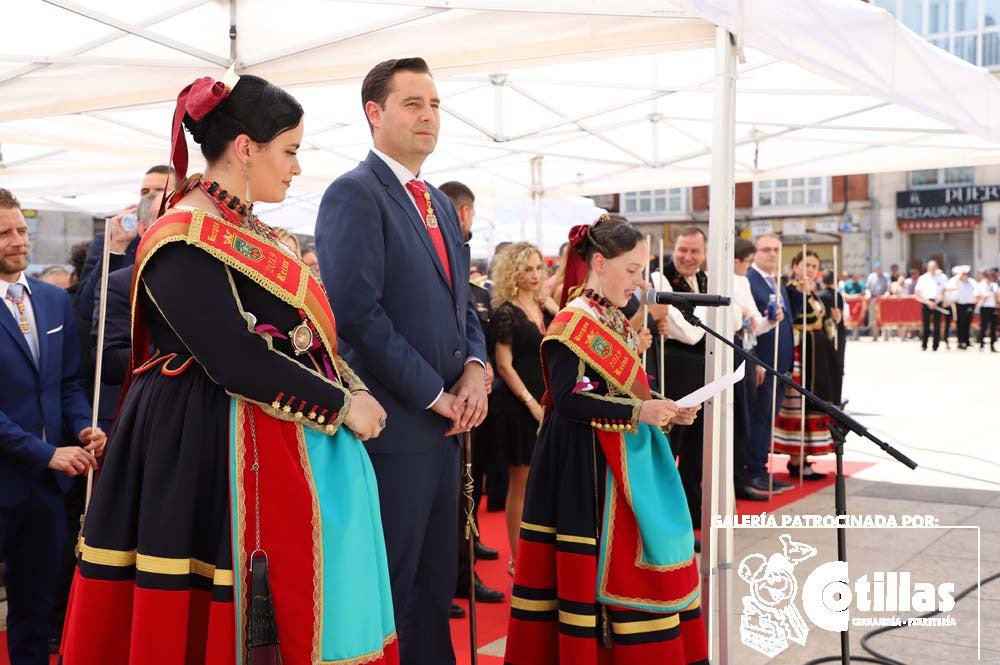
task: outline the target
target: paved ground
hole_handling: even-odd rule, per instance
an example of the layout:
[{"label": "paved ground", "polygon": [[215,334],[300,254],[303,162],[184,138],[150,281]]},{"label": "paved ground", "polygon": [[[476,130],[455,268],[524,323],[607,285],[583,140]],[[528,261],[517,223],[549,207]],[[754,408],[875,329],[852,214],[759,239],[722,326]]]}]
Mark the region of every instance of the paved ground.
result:
[{"label": "paved ground", "polygon": [[[875,572],[909,571],[912,582],[955,583],[955,594],[984,577],[1000,571],[1000,354],[976,349],[922,352],[918,342],[874,342],[866,340],[849,344],[844,395],[850,400],[847,411],[878,435],[920,464],[914,472],[895,462],[870,442],[850,435],[845,458],[877,463],[847,481],[848,513],[866,515],[933,515],[940,525],[979,526],[975,529],[854,529],[847,531],[849,578],[853,581],[866,574],[873,581]],[[1000,588],[999,579],[959,601],[955,608],[943,615],[955,618],[955,627],[906,627],[873,637],[870,645],[886,656],[908,664],[941,663],[1000,663]],[[811,626],[805,646],[794,644],[771,660],[741,644],[739,630],[741,599],[749,587],[735,577],[730,634],[735,663],[745,665],[805,663],[814,658],[839,654],[839,635]],[[735,564],[751,553],[770,554],[781,551],[777,537],[783,532],[818,549],[819,553],[794,569],[800,588],[807,575],[819,564],[836,559],[836,532],[832,529],[744,529],[736,531]],[[778,516],[833,513],[833,488],[813,494],[778,512]],[[851,654],[861,655],[860,640],[867,628],[851,627]],[[851,617],[915,616],[917,612],[852,612]]]},{"label": "paved ground", "polygon": [[[872,443],[850,436],[846,458],[876,463],[847,481],[848,510],[855,515],[933,515],[941,525],[980,527],[976,529],[853,529],[848,532],[849,578],[874,577],[875,572],[908,571],[912,582],[954,583],[956,594],[982,577],[1000,571],[1000,361],[1000,355],[976,350],[922,352],[918,342],[874,342],[865,340],[849,344],[845,388],[849,413],[920,464],[914,472],[889,459]],[[961,600],[947,615],[955,619],[955,627],[908,627],[872,638],[871,647],[907,665],[985,663],[1000,663],[1000,579]],[[810,659],[839,654],[839,634],[824,631],[810,624],[805,646],[792,644],[780,655],[769,659],[740,643],[739,620],[747,585],[735,575],[729,639],[734,642],[732,664],[749,665],[807,663]],[[780,550],[778,538],[782,532],[819,550],[816,556],[799,564],[793,573],[800,585],[819,564],[836,559],[836,532],[831,529],[739,529],[735,537],[736,564],[753,552],[768,555]],[[813,494],[777,512],[776,516],[800,514],[828,515],[833,512],[833,488]],[[859,641],[866,628],[850,629],[852,654],[862,655]],[[862,613],[852,609],[851,617],[912,616],[914,612]],[[483,654],[503,654],[503,639],[480,649]],[[0,626],[5,614],[5,604],[0,604]],[[801,608],[801,587],[796,603]]]}]

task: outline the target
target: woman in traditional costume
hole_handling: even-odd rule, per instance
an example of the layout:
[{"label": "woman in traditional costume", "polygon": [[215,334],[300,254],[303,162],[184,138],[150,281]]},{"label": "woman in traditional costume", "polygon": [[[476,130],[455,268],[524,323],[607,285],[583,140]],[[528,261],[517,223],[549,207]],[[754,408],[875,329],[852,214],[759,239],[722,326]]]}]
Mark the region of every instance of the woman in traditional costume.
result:
[{"label": "woman in traditional costume", "polygon": [[[787,285],[795,340],[792,379],[803,386],[803,365],[805,369],[805,387],[824,400],[837,403],[840,399],[843,371],[834,342],[841,316],[840,309],[832,310],[829,317],[822,301],[816,292],[816,279],[819,272],[819,257],[813,250],[807,250],[804,256],[801,250],[792,260],[793,280]],[[808,457],[834,452],[834,443],[828,428],[831,421],[830,417],[807,401],[805,409],[805,425],[803,438],[801,393],[788,388],[774,425],[774,446],[775,452],[789,455],[788,471],[793,479],[798,478],[801,469],[804,480],[820,480],[826,478],[827,474],[814,471]]]},{"label": "woman in traditional costume", "polygon": [[[385,425],[385,412],[337,353],[336,325],[326,294],[309,270],[253,213],[251,201],[282,201],[299,167],[296,155],[303,135],[302,108],[291,95],[255,76],[227,77],[223,83],[202,77],[180,93],[174,119],[172,157],[182,183],[170,198],[168,210],[147,231],[137,253],[133,286],[133,370],[102,471],[87,512],[63,642],[63,665],[225,665],[271,663],[398,663],[398,657],[376,482],[362,440],[377,436]],[[207,162],[206,173],[184,180],[188,156],[181,122],[200,146]]]},{"label": "woman in traditional costume", "polygon": [[679,409],[673,401],[653,398],[637,350],[638,337],[620,309],[641,284],[649,250],[640,233],[627,223],[602,217],[593,225],[573,228],[565,289],[584,282],[586,288],[562,309],[549,327],[541,348],[546,391],[543,401],[545,412],[532,459],[518,547],[505,661],[511,665],[687,664],[707,662],[707,643],[700,611],[699,576],[694,557],[692,524],[673,454],[661,427],[692,423],[697,409]]}]

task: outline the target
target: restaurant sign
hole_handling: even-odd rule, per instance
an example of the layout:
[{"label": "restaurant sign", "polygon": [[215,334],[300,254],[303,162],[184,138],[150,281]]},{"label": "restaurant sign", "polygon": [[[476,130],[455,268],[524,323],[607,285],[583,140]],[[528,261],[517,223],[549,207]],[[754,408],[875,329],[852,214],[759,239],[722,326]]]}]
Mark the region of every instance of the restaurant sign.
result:
[{"label": "restaurant sign", "polygon": [[896,194],[896,212],[899,229],[906,231],[938,231],[971,229],[980,223],[982,216],[982,203],[990,201],[1000,201],[1000,185],[969,185],[940,188],[901,191]]}]

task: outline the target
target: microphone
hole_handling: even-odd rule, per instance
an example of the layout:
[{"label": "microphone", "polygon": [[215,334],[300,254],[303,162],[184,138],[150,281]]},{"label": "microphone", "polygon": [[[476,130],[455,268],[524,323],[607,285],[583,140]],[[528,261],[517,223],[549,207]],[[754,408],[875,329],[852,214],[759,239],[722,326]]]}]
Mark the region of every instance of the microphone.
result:
[{"label": "microphone", "polygon": [[651,288],[642,292],[639,299],[641,304],[650,305],[663,304],[694,307],[699,306],[716,307],[727,306],[732,302],[730,297],[712,294],[698,294],[667,291],[658,291]]}]

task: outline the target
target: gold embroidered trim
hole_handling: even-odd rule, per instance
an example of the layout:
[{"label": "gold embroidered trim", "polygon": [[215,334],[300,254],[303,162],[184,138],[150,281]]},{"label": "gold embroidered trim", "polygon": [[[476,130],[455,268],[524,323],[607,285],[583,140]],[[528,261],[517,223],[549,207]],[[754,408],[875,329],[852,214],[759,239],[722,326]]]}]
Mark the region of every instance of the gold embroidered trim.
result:
[{"label": "gold embroidered trim", "polygon": [[232,586],[234,581],[232,569],[219,569],[214,565],[195,558],[170,558],[138,553],[136,550],[121,551],[90,546],[81,537],[80,546],[82,560],[92,564],[111,567],[126,567],[135,566],[137,571],[167,575],[186,575],[193,574],[212,580],[216,586]]},{"label": "gold embroidered trim", "polygon": [[522,529],[544,533],[556,533],[556,529],[554,527],[550,527],[533,524],[522,521],[520,525]]},{"label": "gold embroidered trim", "polygon": [[231,502],[231,510],[235,510],[237,518],[234,538],[236,542],[236,549],[233,553],[234,567],[239,573],[241,584],[236,610],[236,643],[235,647],[239,664],[244,660],[246,643],[244,633],[249,611],[249,566],[244,567],[243,558],[246,549],[244,530],[248,525],[246,510],[246,500],[243,483],[246,471],[244,450],[245,406],[238,398],[234,403],[235,413],[235,431],[230,435],[237,437],[230,449],[237,456],[230,468],[235,467],[236,478],[231,480],[232,495]]},{"label": "gold embroidered trim", "polygon": [[517,596],[512,596],[511,601],[511,608],[521,610],[535,612],[542,612],[556,610],[558,607],[558,599],[544,600],[532,600],[521,598]]},{"label": "gold embroidered trim", "polygon": [[312,661],[317,662],[322,661],[323,610],[323,565],[324,555],[322,537],[321,515],[317,491],[304,433],[302,427],[296,427],[297,447],[301,465],[305,472],[305,479],[309,489],[312,512],[311,520],[312,534],[312,550],[314,571],[313,588],[313,613],[316,623],[313,632]]},{"label": "gold embroidered trim", "polygon": [[660,618],[641,621],[630,622],[624,623],[611,621],[613,633],[621,635],[648,633],[665,630],[676,627],[680,624],[680,618],[678,614],[672,614]]},{"label": "gold embroidered trim", "polygon": [[556,534],[556,540],[559,541],[577,543],[589,545],[596,545],[596,538],[590,537],[577,536],[562,534]]},{"label": "gold embroidered trim", "polygon": [[559,621],[566,624],[581,627],[596,627],[596,615],[585,615],[559,610]]},{"label": "gold embroidered trim", "polygon": [[384,659],[384,652],[386,647],[396,640],[396,632],[394,631],[383,640],[382,646],[380,649],[364,655],[352,658],[332,661],[316,661],[321,665],[364,665]]}]

